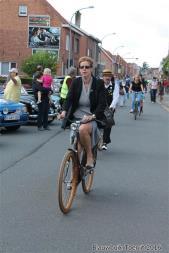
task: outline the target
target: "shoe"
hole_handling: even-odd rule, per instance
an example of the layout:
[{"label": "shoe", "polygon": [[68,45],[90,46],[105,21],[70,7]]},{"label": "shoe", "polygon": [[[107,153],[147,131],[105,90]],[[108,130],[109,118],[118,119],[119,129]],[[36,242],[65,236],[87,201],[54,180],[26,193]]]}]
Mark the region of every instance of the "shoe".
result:
[{"label": "shoe", "polygon": [[66,186],[67,190],[71,190],[72,188],[72,182],[70,181],[71,182],[67,182]]},{"label": "shoe", "polygon": [[94,164],[90,165],[86,165],[85,168],[86,172],[90,174],[93,174],[94,172]]},{"label": "shoe", "polygon": [[52,130],[48,127],[45,127],[44,130]]},{"label": "shoe", "polygon": [[130,113],[133,113],[133,109],[132,110],[131,108]]},{"label": "shoe", "polygon": [[107,144],[105,142],[102,146],[102,150],[107,150]]},{"label": "shoe", "polygon": [[37,101],[37,105],[43,102],[41,101]]},{"label": "shoe", "polygon": [[43,131],[43,128],[42,127],[38,127],[38,131]]}]

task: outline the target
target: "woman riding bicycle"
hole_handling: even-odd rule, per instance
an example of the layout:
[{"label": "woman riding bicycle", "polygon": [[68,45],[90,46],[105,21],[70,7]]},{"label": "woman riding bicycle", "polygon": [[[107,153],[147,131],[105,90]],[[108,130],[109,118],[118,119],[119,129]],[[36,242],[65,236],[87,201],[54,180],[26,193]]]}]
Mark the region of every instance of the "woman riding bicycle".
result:
[{"label": "woman riding bicycle", "polygon": [[138,108],[140,112],[140,102],[142,97],[141,96],[144,90],[143,88],[143,84],[142,83],[139,75],[136,75],[131,83],[129,90],[129,92],[132,92],[132,103],[130,113],[133,113],[135,104],[135,98],[137,93],[137,97],[139,106]]},{"label": "woman riding bicycle", "polygon": [[81,124],[79,129],[80,145],[85,149],[87,156],[86,168],[89,169],[94,167],[94,160],[92,152],[92,148],[97,144],[99,137],[98,123],[95,121],[91,121],[94,119],[103,120],[104,116],[104,110],[106,106],[106,99],[105,94],[104,83],[102,79],[97,79],[92,75],[93,61],[90,57],[83,56],[79,60],[79,68],[81,77],[75,78],[72,83],[65,102],[63,106],[63,110],[60,116],[61,119],[65,119],[65,128],[69,124],[69,120],[81,120],[86,124]]}]

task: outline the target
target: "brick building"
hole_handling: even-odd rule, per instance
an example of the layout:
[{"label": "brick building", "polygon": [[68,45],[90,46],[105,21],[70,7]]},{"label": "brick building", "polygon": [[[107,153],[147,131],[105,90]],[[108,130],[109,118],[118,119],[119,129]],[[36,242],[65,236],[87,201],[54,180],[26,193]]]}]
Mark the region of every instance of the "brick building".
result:
[{"label": "brick building", "polygon": [[[47,50],[57,55],[58,59],[56,71],[56,75],[63,75],[67,72],[69,61],[73,65],[78,68],[78,58],[85,55],[91,56],[94,60],[95,66],[95,72],[97,72],[98,65],[99,51],[98,43],[101,41],[93,36],[88,34],[80,28],[80,19],[76,25],[72,24],[70,25],[68,21],[49,4],[47,0],[42,0],[38,1],[32,0],[1,0],[0,3],[0,75],[6,75],[11,67],[16,67],[20,68],[22,61],[34,53],[41,50]],[[71,50],[70,47],[70,26],[71,30]],[[71,51],[71,57],[69,56]]]}]

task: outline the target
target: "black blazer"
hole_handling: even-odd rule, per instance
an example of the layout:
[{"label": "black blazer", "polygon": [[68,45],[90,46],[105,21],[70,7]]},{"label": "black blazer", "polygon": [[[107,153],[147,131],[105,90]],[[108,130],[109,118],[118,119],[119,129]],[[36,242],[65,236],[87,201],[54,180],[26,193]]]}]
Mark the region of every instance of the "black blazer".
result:
[{"label": "black blazer", "polygon": [[[106,106],[106,98],[105,94],[104,81],[101,79],[96,79],[94,76],[93,79],[91,86],[89,98],[90,102],[90,111],[91,113],[96,115],[96,119],[101,120],[103,120],[104,116],[104,110]],[[63,106],[63,109],[67,112],[66,116],[66,120],[74,118],[73,117],[73,115],[77,108],[78,108],[80,96],[82,91],[82,79],[83,78],[79,77],[75,79],[74,79],[68,92],[66,100]],[[66,122],[65,123],[67,126]]]}]

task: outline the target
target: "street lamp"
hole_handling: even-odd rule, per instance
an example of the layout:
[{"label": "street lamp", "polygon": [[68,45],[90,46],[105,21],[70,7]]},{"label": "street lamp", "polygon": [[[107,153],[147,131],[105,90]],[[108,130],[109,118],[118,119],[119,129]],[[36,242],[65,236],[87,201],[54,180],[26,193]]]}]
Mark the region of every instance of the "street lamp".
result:
[{"label": "street lamp", "polygon": [[73,18],[77,13],[81,11],[81,10],[94,8],[94,6],[90,6],[82,8],[81,8],[76,11],[72,14],[72,16],[70,20],[69,27],[69,48],[68,63],[68,69],[71,65],[71,61],[72,51],[71,53],[72,49],[72,22]]},{"label": "street lamp", "polygon": [[132,59],[136,60],[140,59],[135,57],[131,57],[129,58],[123,58],[127,60],[128,59]]},{"label": "street lamp", "polygon": [[126,46],[122,45],[117,47],[116,47],[113,52],[112,54],[114,55],[115,51],[120,48],[124,48]]},{"label": "street lamp", "polygon": [[102,43],[102,41],[107,37],[112,35],[116,35],[115,31],[114,33],[109,33],[103,36],[101,40],[101,45]]},{"label": "street lamp", "polygon": [[[115,61],[115,73],[117,68],[117,74],[119,71],[119,63],[117,63],[117,56],[116,54]],[[113,52],[112,54],[114,55],[115,51],[120,48],[124,48],[124,45],[122,45],[117,47],[116,47]]]}]

